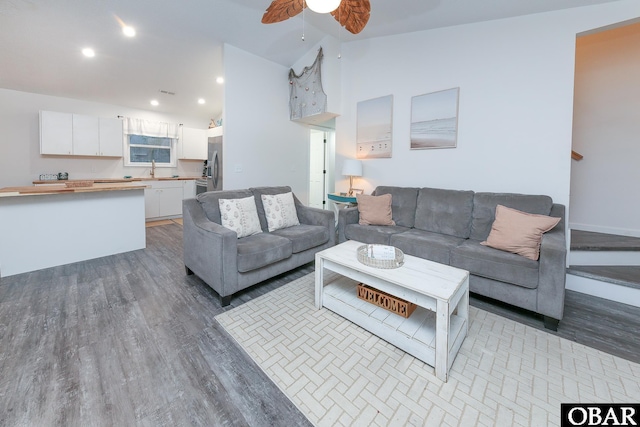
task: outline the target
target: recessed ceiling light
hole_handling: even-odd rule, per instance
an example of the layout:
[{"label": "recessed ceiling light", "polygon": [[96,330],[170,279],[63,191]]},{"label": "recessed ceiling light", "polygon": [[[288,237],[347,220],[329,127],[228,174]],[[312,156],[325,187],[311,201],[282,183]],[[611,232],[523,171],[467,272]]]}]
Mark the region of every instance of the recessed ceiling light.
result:
[{"label": "recessed ceiling light", "polygon": [[219,84],[223,84],[224,82],[224,78],[222,77],[218,77],[217,76],[216,81]]},{"label": "recessed ceiling light", "polygon": [[136,31],[133,27],[125,25],[125,26],[122,27],[123,34],[128,37],[133,37],[136,35]]},{"label": "recessed ceiling light", "polygon": [[151,100],[150,103],[150,104],[154,106],[158,106],[159,104],[159,102],[158,101],[154,99],[155,100]]},{"label": "recessed ceiling light", "polygon": [[206,103],[205,99],[201,98],[198,99],[198,104],[202,104],[201,105]]},{"label": "recessed ceiling light", "polygon": [[121,18],[114,14],[114,16],[120,26],[121,26],[123,34],[128,37],[133,37],[137,34],[134,28],[126,24],[125,23]]},{"label": "recessed ceiling light", "polygon": [[93,49],[89,48],[85,48],[81,50],[83,51],[82,52],[85,57],[93,57],[95,56],[95,52]]}]

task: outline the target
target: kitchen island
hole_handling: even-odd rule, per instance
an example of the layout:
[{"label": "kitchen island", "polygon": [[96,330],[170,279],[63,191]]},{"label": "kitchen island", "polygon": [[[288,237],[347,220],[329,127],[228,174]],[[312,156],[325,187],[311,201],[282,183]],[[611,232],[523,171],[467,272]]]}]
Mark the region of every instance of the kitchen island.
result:
[{"label": "kitchen island", "polygon": [[[178,218],[182,216],[182,200],[196,197],[196,180],[203,177],[187,176],[171,176],[112,178],[90,178],[95,184],[131,183],[142,184],[146,186],[145,191],[145,217],[146,221],[154,221],[174,218]],[[62,181],[54,180],[45,181],[41,180],[32,182],[39,187],[57,185],[65,182],[72,185],[81,180],[75,180]]]},{"label": "kitchen island", "polygon": [[0,189],[0,277],[8,276],[134,250],[146,248],[144,184],[131,182],[121,183],[98,183],[85,187],[68,187],[63,184],[40,186],[8,187]]}]

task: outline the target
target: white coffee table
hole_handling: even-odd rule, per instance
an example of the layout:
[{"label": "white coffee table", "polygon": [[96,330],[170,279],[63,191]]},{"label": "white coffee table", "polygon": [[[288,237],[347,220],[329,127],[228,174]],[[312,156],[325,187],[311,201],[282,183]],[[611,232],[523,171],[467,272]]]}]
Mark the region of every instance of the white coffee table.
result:
[{"label": "white coffee table", "polygon": [[[357,260],[356,249],[364,243],[349,241],[317,253],[315,260],[315,304],[318,309],[325,307],[358,325],[435,368],[436,377],[446,382],[451,365],[468,331],[469,273],[463,270],[408,255],[404,256],[404,265],[396,269],[379,269],[362,264]],[[408,319],[357,298],[356,285],[361,282],[379,290],[416,304],[417,308]],[[331,280],[325,280],[325,269],[339,274]]]}]

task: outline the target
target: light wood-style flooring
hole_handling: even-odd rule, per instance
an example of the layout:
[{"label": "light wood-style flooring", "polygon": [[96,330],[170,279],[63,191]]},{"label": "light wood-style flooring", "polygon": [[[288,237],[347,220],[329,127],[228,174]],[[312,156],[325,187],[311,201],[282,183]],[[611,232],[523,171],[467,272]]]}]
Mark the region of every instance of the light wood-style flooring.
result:
[{"label": "light wood-style flooring", "polygon": [[[213,318],[222,311],[217,295],[197,277],[185,275],[182,259],[182,226],[176,222],[147,228],[147,249],[0,279],[0,426],[172,426],[179,425],[228,426],[308,426],[308,421],[231,339]],[[640,344],[636,334],[640,324],[640,309],[567,291],[567,306],[557,334],[640,363]],[[232,300],[230,309],[313,271],[310,264],[243,292]],[[535,315],[474,296],[471,304],[542,329],[542,320]]]},{"label": "light wood-style flooring", "polygon": [[[175,426],[179,425],[224,426],[308,426],[307,420],[229,337],[213,318],[222,311],[216,294],[205,284],[194,276],[186,276],[182,260],[182,226],[175,223],[147,228],[147,249],[5,278],[0,281],[0,425],[5,426]],[[309,266],[255,288],[233,300],[233,307],[314,270]]]}]

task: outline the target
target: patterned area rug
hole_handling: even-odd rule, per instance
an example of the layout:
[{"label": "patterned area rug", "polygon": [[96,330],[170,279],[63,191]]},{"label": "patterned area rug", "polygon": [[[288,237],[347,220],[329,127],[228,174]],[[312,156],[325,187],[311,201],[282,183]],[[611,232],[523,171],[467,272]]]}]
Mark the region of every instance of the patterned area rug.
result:
[{"label": "patterned area rug", "polygon": [[262,369],[297,406],[313,424],[320,426],[350,425],[509,426],[560,426],[560,404],[580,402],[627,403],[640,401],[640,365],[558,337],[470,306],[469,333],[452,367],[449,381],[445,383],[435,377],[434,369],[325,308],[317,310],[314,305],[314,275],[310,274],[216,317],[221,324]]}]

